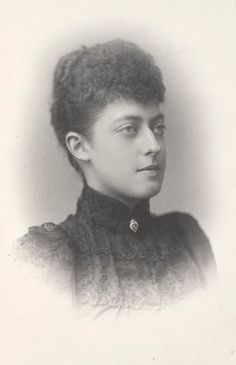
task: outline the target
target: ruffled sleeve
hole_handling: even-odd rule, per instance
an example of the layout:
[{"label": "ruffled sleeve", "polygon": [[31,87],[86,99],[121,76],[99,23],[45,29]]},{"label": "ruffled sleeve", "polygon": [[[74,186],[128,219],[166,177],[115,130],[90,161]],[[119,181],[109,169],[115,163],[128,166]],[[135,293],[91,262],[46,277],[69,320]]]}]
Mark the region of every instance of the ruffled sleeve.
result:
[{"label": "ruffled sleeve", "polygon": [[212,282],[216,278],[217,274],[216,264],[211,246],[209,241],[207,237],[199,225],[195,218],[188,214],[182,213],[174,213],[175,226],[178,232],[181,236],[183,242],[190,255],[197,265],[199,269],[201,275],[205,283],[208,284]]},{"label": "ruffled sleeve", "polygon": [[73,257],[69,247],[70,238],[64,229],[60,226],[50,222],[39,226],[30,227],[26,234],[15,242],[13,246],[13,254],[17,263],[21,264],[25,268],[30,268],[31,272],[37,270],[41,277],[48,282],[52,283],[56,289],[67,289],[71,285],[72,271],[72,267]]}]

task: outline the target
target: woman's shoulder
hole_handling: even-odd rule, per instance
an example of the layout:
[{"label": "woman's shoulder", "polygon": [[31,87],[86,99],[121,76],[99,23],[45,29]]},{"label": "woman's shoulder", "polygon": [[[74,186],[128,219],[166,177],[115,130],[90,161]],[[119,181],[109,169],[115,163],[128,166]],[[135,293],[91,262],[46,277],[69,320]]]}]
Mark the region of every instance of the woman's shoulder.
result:
[{"label": "woman's shoulder", "polygon": [[56,224],[51,222],[47,222],[39,226],[35,226],[29,227],[28,232],[14,242],[12,249],[12,252],[15,262],[31,269],[39,268],[43,270],[45,279],[55,281],[61,286],[66,286],[71,279],[71,271],[73,260],[73,256],[70,249],[70,238],[67,232],[60,224]]},{"label": "woman's shoulder", "polygon": [[154,219],[158,222],[173,224],[178,222],[178,223],[182,222],[181,223],[190,225],[198,223],[197,222],[197,221],[191,214],[184,212],[176,211],[172,211],[174,212],[169,212],[162,214],[158,215],[153,213],[151,214],[153,219]]},{"label": "woman's shoulder", "polygon": [[178,231],[179,233],[184,234],[188,234],[192,235],[193,234],[198,236],[203,234],[205,235],[197,220],[190,214],[184,212],[174,211],[175,212],[171,212],[160,215],[152,214],[152,219],[154,220],[155,224],[159,225],[161,227],[167,227],[173,231],[174,232]]},{"label": "woman's shoulder", "polygon": [[160,215],[152,214],[152,218],[154,223],[158,228],[177,234],[184,236],[189,236],[193,238],[204,238],[204,242],[209,241],[206,236],[204,232],[200,226],[198,222],[193,216],[189,214],[184,212],[175,211]]},{"label": "woman's shoulder", "polygon": [[184,245],[188,252],[192,258],[197,264],[200,270],[204,273],[206,281],[211,281],[216,275],[216,265],[214,256],[210,242],[207,236],[199,224],[196,218],[191,215],[187,213],[175,211],[161,215],[153,215],[153,218],[157,226],[158,226],[168,232],[170,232],[173,237],[178,237]]},{"label": "woman's shoulder", "polygon": [[[28,232],[24,235],[16,240],[15,245],[14,245],[16,249],[27,248],[27,250],[31,252],[32,256],[34,254],[38,257],[41,252],[42,255],[44,251],[48,253],[62,252],[65,254],[70,252],[68,244],[69,242],[69,237],[67,233],[60,224],[56,224],[51,222],[47,222],[39,226],[33,226],[28,228]],[[67,255],[63,255],[63,257],[67,257]]]}]

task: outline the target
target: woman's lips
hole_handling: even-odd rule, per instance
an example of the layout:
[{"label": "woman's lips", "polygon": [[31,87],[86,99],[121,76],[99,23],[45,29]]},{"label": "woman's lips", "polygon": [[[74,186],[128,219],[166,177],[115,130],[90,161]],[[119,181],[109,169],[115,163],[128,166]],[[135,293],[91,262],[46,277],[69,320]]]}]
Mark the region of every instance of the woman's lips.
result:
[{"label": "woman's lips", "polygon": [[143,174],[147,176],[148,177],[155,177],[159,176],[159,174],[161,170],[161,169],[160,165],[151,165],[147,166],[143,168],[138,170],[138,172]]},{"label": "woman's lips", "polygon": [[137,171],[157,171],[161,169],[159,165],[158,164],[156,165],[150,165],[140,169]]}]

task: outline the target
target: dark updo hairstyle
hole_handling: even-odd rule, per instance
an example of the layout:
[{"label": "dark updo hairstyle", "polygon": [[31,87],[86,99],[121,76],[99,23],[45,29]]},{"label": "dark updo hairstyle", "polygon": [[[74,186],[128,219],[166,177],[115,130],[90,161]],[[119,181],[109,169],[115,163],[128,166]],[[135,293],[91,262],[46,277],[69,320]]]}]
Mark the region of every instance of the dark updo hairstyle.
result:
[{"label": "dark updo hairstyle", "polygon": [[[68,132],[73,131],[81,134],[88,138],[91,134],[93,123],[107,104],[120,98],[127,100],[132,100],[142,104],[159,103],[164,100],[165,88],[162,79],[161,71],[155,63],[152,56],[133,43],[118,39],[107,42],[90,47],[83,46],[78,50],[68,54],[61,58],[57,64],[54,76],[53,99],[51,110],[51,122],[55,130],[58,139],[61,145],[66,148],[65,136]],[[68,151],[69,159],[78,172],[80,167],[75,162],[72,155]]]}]

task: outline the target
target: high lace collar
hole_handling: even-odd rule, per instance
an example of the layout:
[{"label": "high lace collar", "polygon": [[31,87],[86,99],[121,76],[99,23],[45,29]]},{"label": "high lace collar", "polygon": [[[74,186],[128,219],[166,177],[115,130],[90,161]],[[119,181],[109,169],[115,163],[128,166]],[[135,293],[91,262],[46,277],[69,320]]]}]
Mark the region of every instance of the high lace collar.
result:
[{"label": "high lace collar", "polygon": [[[112,232],[123,233],[127,232],[134,233],[143,231],[147,225],[150,217],[149,200],[145,199],[140,200],[132,210],[125,204],[116,199],[99,192],[86,185],[84,185],[82,192],[77,204],[77,211],[76,215],[79,220],[85,220],[95,226]],[[135,222],[134,221],[138,223],[133,230],[130,226]]]}]

